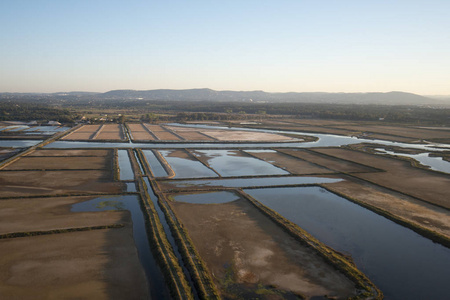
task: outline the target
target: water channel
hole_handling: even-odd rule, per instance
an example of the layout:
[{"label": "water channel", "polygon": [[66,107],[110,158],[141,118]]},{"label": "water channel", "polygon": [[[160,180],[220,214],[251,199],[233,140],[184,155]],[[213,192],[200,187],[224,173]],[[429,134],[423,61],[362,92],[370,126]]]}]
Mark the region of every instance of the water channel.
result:
[{"label": "water channel", "polygon": [[134,173],[131,165],[130,158],[128,154],[127,150],[118,150],[118,162],[120,173],[120,180],[134,180]]},{"label": "water channel", "polygon": [[108,196],[96,198],[91,200],[72,205],[71,212],[82,212],[114,210],[126,210],[130,211],[132,220],[134,242],[137,249],[140,262],[144,269],[149,284],[149,288],[152,299],[169,299],[170,295],[169,290],[165,283],[163,276],[160,269],[151,252],[145,227],[145,220],[139,204],[139,196],[135,195],[124,195],[120,196]]},{"label": "water channel", "polygon": [[245,192],[299,226],[327,245],[337,250],[351,255],[359,269],[365,273],[383,292],[386,299],[449,299],[450,257],[450,249],[436,243],[367,209],[363,208],[320,187],[293,187],[291,188],[269,188],[245,190]]}]

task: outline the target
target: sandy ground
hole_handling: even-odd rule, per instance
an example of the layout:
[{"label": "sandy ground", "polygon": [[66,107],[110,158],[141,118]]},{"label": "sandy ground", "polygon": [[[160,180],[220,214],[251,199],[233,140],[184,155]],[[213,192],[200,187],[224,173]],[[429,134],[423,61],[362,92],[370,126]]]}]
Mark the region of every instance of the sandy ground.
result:
[{"label": "sandy ground", "polygon": [[[293,292],[302,294],[308,297],[323,295],[336,296],[340,298],[347,298],[355,292],[353,284],[346,278],[331,267],[307,248],[298,243],[273,222],[261,213],[248,202],[243,199],[229,203],[208,205],[173,202],[170,204],[187,229],[202,258],[206,263],[212,274],[216,283],[225,297],[241,297],[245,298],[260,297],[267,299],[276,299],[274,295],[285,295]],[[265,297],[259,293],[265,292],[272,294]]]},{"label": "sandy ground", "polygon": [[99,131],[98,135],[93,139],[96,140],[122,140],[125,138],[123,132],[122,128],[120,124],[106,124],[101,127],[100,133]]},{"label": "sandy ground", "polygon": [[273,153],[271,152],[249,152],[251,155],[273,164],[274,165],[281,168],[286,170],[293,174],[305,175],[310,174],[333,173],[335,172],[320,166],[314,164],[307,161],[292,157],[288,155],[278,152]]},{"label": "sandy ground", "polygon": [[365,173],[353,174],[358,177],[380,185],[435,204],[448,208],[450,208],[450,177],[446,175],[430,171],[412,167],[409,162],[387,157],[366,153],[339,148],[323,148],[313,150],[315,151],[339,158],[348,159],[363,164],[385,170],[386,172]]},{"label": "sandy ground", "polygon": [[146,140],[150,141],[155,140],[155,137],[147,131],[149,130],[141,124],[137,124],[127,123],[127,125],[130,131],[131,131],[131,135],[133,140]]},{"label": "sandy ground", "polygon": [[448,210],[441,208],[401,195],[396,196],[389,192],[383,191],[376,187],[366,183],[358,183],[347,180],[341,182],[329,184],[323,184],[329,189],[343,194],[349,197],[379,208],[391,213],[411,222],[416,223],[421,226],[442,234],[450,238],[450,213]]},{"label": "sandy ground", "polygon": [[84,125],[77,130],[63,137],[64,140],[89,140],[97,131],[100,127],[102,125]]},{"label": "sandy ground", "polygon": [[101,226],[121,223],[124,216],[129,213],[126,211],[85,212],[70,212],[71,206],[76,203],[87,201],[96,198],[94,195],[89,197],[52,197],[34,198],[10,199],[0,200],[0,234],[18,232],[41,231],[47,231],[55,229],[61,229],[81,227]]},{"label": "sandy ground", "polygon": [[149,298],[145,276],[138,259],[132,236],[132,229],[130,225],[124,228],[87,231],[31,237],[0,240],[0,298],[5,299],[144,299]]}]

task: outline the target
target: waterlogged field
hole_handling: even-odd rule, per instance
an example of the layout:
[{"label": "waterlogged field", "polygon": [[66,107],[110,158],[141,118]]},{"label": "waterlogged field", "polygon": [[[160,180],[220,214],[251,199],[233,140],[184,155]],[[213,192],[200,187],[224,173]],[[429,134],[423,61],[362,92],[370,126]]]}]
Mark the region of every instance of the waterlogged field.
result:
[{"label": "waterlogged field", "polygon": [[[38,141],[0,139],[4,159],[0,166],[0,295],[7,298],[33,299],[37,293],[51,299],[64,297],[106,299],[112,298],[161,299],[178,298],[191,299],[238,298],[283,299],[349,298],[354,296],[365,299],[446,299],[450,265],[449,174],[426,168],[426,164],[448,156],[450,145],[417,144],[427,136],[436,140],[445,140],[448,131],[438,129],[388,126],[337,121],[305,120],[270,120],[262,124],[249,124],[273,129],[238,128],[141,124],[119,124],[85,125],[43,147],[33,147]],[[4,130],[8,136],[29,132],[31,128],[15,127]],[[391,141],[368,140],[369,135]]]}]

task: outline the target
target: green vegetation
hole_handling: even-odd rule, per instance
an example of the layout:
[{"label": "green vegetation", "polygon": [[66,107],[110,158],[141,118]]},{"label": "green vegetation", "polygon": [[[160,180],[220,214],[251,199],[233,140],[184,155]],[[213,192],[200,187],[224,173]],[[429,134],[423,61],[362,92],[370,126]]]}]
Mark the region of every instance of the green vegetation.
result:
[{"label": "green vegetation", "polygon": [[28,102],[18,102],[8,101],[6,102],[0,101],[0,121],[30,121],[35,120],[40,122],[57,121],[64,123],[70,123],[74,121],[74,116],[68,109],[64,109],[48,106],[50,105],[32,103]]}]

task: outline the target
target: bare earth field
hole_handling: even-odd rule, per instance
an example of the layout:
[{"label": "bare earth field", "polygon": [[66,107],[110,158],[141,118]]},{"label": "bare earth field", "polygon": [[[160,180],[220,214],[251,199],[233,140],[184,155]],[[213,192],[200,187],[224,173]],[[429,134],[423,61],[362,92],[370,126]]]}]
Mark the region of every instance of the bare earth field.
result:
[{"label": "bare earth field", "polygon": [[110,229],[76,232],[0,240],[0,298],[6,299],[149,299],[145,276],[138,259],[132,236],[132,227],[128,225],[120,229]]},{"label": "bare earth field", "polygon": [[[0,183],[1,197],[33,196],[44,195],[90,193],[121,193],[123,183],[118,182],[114,182],[112,168],[113,150],[38,150],[31,153],[32,156],[24,156],[6,167],[0,174]],[[105,156],[91,156],[87,157],[69,156],[70,154],[75,155],[95,155],[108,154]],[[51,170],[52,168],[66,169],[68,170]],[[33,169],[28,171],[19,169]],[[83,170],[84,167],[91,170]],[[50,155],[46,157],[40,155]],[[67,152],[67,156],[63,155]]]},{"label": "bare earth field", "polygon": [[372,168],[359,164],[352,162],[350,157],[346,160],[342,160],[336,159],[321,155],[315,152],[307,150],[281,150],[281,149],[277,151],[302,159],[321,166],[330,170],[337,172],[355,173],[364,172],[375,172],[379,170]]},{"label": "bare earth field", "polygon": [[79,157],[91,157],[89,156],[96,157],[108,157],[111,159],[113,152],[110,150],[97,150],[99,149],[91,150],[82,150],[66,149],[62,150],[52,149],[39,149],[27,154],[27,158],[29,156],[56,156],[54,157],[61,156],[68,157],[72,156]]},{"label": "bare earth field", "polygon": [[339,148],[323,148],[321,149],[315,149],[314,151],[336,157],[342,159],[347,159],[369,166],[385,170],[387,172],[353,174],[355,176],[383,186],[387,187],[406,194],[446,208],[450,208],[450,177],[430,171],[412,167],[409,162],[367,153]]},{"label": "bare earth field", "polygon": [[93,193],[120,193],[122,190],[122,183],[113,181],[112,176],[109,172],[98,170],[89,170],[85,171],[75,170],[69,171],[4,171],[0,172],[0,179],[1,197],[7,197],[47,195],[66,194]]},{"label": "bare earth field", "polygon": [[155,140],[155,138],[144,125],[140,124],[127,123],[127,125],[129,129],[131,132],[132,138],[135,140],[142,140],[151,141]]},{"label": "bare earth field", "polygon": [[84,125],[77,130],[63,137],[62,139],[67,140],[88,140],[92,138],[100,128],[102,126],[100,125]]},{"label": "bare earth field", "polygon": [[174,202],[170,204],[187,229],[202,258],[206,263],[212,274],[224,298],[260,298],[263,294],[269,299],[275,299],[281,295],[285,297],[292,293],[304,295],[308,297],[324,295],[335,296],[340,299],[347,298],[356,292],[353,283],[326,263],[308,248],[301,245],[249,203],[243,199],[223,204],[193,204]]},{"label": "bare earth field", "polygon": [[286,170],[293,174],[303,175],[314,174],[330,173],[334,173],[333,171],[315,164],[278,152],[252,152],[248,151],[251,155],[268,162],[276,166]]},{"label": "bare earth field", "polygon": [[100,130],[97,134],[94,139],[97,140],[123,140],[125,139],[122,128],[122,125],[118,124],[106,124],[102,126]]},{"label": "bare earth field", "polygon": [[124,218],[128,220],[128,211],[81,212],[74,213],[70,211],[72,205],[78,203],[97,198],[94,196],[82,197],[54,197],[6,199],[0,200],[0,234],[4,234],[17,232],[46,231],[58,229],[76,228],[98,226],[103,226],[123,223]]},{"label": "bare earth field", "polygon": [[91,169],[96,170],[103,169],[107,170],[112,171],[112,166],[108,157],[67,157],[57,156],[50,159],[48,157],[30,156],[25,156],[15,163],[4,168],[4,170],[35,170],[39,169],[44,170],[50,170],[54,169],[58,170],[67,169]]}]

